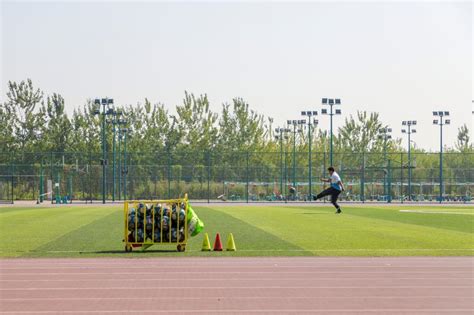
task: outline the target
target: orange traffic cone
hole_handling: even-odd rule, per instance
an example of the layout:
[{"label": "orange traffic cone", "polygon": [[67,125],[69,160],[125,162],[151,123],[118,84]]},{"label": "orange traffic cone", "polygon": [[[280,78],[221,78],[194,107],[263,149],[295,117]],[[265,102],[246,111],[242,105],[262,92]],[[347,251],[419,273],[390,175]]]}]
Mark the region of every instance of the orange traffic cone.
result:
[{"label": "orange traffic cone", "polygon": [[223,249],[223,248],[220,237],[219,232],[218,234],[217,232],[215,241],[214,246],[214,251],[222,251]]}]

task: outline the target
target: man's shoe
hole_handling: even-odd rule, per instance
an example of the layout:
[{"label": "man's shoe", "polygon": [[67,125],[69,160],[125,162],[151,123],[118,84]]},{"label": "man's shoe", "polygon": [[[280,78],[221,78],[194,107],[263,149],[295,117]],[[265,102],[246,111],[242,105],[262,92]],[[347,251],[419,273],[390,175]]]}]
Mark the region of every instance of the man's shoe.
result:
[{"label": "man's shoe", "polygon": [[336,212],[336,214],[338,214],[342,213],[342,210],[341,209],[337,209]]}]

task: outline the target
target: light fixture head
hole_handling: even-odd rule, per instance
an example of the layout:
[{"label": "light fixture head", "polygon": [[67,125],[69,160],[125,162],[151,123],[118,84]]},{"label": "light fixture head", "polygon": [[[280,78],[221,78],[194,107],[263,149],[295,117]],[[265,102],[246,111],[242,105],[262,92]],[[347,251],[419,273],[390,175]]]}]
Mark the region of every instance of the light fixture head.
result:
[{"label": "light fixture head", "polygon": [[438,112],[437,111],[433,111],[433,116],[438,116]]},{"label": "light fixture head", "polygon": [[334,105],[334,99],[328,99],[329,106],[330,105]]},{"label": "light fixture head", "polygon": [[412,125],[417,125],[417,121],[412,121]]},{"label": "light fixture head", "polygon": [[102,105],[106,105],[108,103],[106,98],[102,98],[101,101]]},{"label": "light fixture head", "polygon": [[322,98],[322,103],[323,105],[327,105],[328,103],[328,99],[326,98]]},{"label": "light fixture head", "polygon": [[450,121],[448,118],[445,122],[446,125],[450,125]]},{"label": "light fixture head", "polygon": [[392,139],[392,136],[391,135],[387,135],[387,139]]},{"label": "light fixture head", "polygon": [[405,126],[407,125],[407,121],[402,121],[402,125]]},{"label": "light fixture head", "polygon": [[100,109],[96,108],[95,110],[94,108],[93,114],[96,115],[100,115]]},{"label": "light fixture head", "polygon": [[414,129],[410,131],[412,132],[410,133],[416,133],[417,132],[416,129]]},{"label": "light fixture head", "polygon": [[301,115],[304,116],[306,116],[306,111],[301,111]]},{"label": "light fixture head", "polygon": [[325,115],[328,114],[327,109],[321,109],[321,114]]},{"label": "light fixture head", "polygon": [[316,111],[312,111],[312,115],[315,116],[319,115],[318,114],[318,112]]},{"label": "light fixture head", "polygon": [[94,102],[95,105],[100,105],[100,99],[95,99]]},{"label": "light fixture head", "polygon": [[109,105],[114,104],[114,103],[113,99],[108,99],[108,103]]},{"label": "light fixture head", "polygon": [[336,105],[340,105],[341,104],[341,100],[339,99],[335,99],[335,103]]},{"label": "light fixture head", "polygon": [[314,119],[313,122],[316,126],[319,122],[317,119]]},{"label": "light fixture head", "polygon": [[400,130],[403,132],[401,133],[406,133],[406,130],[404,129]]},{"label": "light fixture head", "polygon": [[433,120],[433,124],[438,124],[438,120]]},{"label": "light fixture head", "polygon": [[290,125],[292,124],[292,121],[291,120],[287,120],[287,124]]},{"label": "light fixture head", "polygon": [[335,112],[336,115],[340,115],[342,113],[340,109],[336,109]]},{"label": "light fixture head", "polygon": [[449,116],[450,115],[449,111],[445,111],[444,114],[444,116]]}]

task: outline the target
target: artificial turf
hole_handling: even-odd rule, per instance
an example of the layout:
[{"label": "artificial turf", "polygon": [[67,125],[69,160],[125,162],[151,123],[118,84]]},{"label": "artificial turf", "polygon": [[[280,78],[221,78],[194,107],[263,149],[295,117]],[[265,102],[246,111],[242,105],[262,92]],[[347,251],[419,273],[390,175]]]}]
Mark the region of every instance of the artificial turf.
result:
[{"label": "artificial turf", "polygon": [[[474,252],[474,206],[446,206],[442,207],[424,206],[343,206],[343,215],[335,215],[331,206],[265,205],[252,206],[230,205],[203,205],[197,204],[193,207],[205,224],[205,231],[213,238],[216,232],[220,233],[224,242],[229,232],[233,233],[237,246],[237,252],[201,252],[202,234],[190,239],[185,253],[177,253],[174,246],[153,246],[145,252],[137,251],[125,254],[122,240],[124,236],[123,212],[121,206],[76,206],[34,207],[24,208],[18,207],[0,208],[0,257],[102,257],[197,256],[383,256],[472,256]],[[410,209],[417,212],[399,212]]]}]

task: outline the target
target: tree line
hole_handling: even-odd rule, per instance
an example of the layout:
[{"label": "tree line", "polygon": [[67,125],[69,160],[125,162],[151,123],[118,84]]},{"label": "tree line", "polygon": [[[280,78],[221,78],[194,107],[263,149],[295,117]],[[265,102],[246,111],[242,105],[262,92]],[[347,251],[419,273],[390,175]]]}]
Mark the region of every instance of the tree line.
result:
[{"label": "tree line", "polygon": [[[210,150],[224,152],[249,151],[254,152],[278,152],[280,143],[275,137],[273,120],[253,110],[244,99],[236,97],[230,102],[222,104],[220,112],[212,112],[207,94],[199,95],[185,92],[181,104],[176,105],[176,114],[171,114],[164,104],[154,103],[147,99],[132,105],[120,105],[115,107],[121,110],[129,131],[127,143],[130,152],[191,151]],[[5,102],[0,104],[0,151],[9,153],[28,152],[101,152],[101,117],[93,115],[95,107],[93,100],[88,100],[80,107],[74,109],[72,115],[67,113],[65,99],[58,92],[47,95],[33,84],[31,79],[19,82],[8,81]],[[362,111],[346,118],[344,124],[334,134],[334,152],[382,152],[384,148],[384,141],[378,137],[380,129],[387,127],[381,120],[379,114]],[[473,145],[469,137],[469,130],[465,124],[458,128],[457,142],[445,148],[451,152],[474,152]],[[288,148],[292,148],[294,139],[298,151],[306,151],[308,144],[306,127],[300,126],[295,140],[293,132],[289,132],[283,142]],[[312,145],[315,151],[328,152],[329,133],[316,128]],[[401,139],[390,139],[387,144],[387,152],[401,152],[405,150],[401,145]],[[112,137],[112,124],[107,124],[107,141],[109,149]],[[425,151],[419,147],[418,152]]]}]

